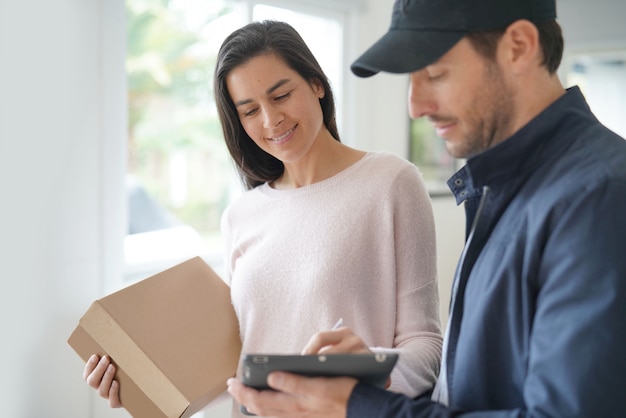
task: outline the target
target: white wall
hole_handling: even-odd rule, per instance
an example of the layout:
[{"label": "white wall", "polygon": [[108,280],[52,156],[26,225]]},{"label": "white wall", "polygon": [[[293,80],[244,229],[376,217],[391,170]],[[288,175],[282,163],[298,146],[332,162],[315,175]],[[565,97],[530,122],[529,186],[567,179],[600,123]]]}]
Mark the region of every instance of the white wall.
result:
[{"label": "white wall", "polygon": [[[396,75],[381,73],[369,78],[360,78],[353,75],[347,70],[346,87],[354,99],[346,103],[349,125],[350,136],[349,141],[358,147],[369,150],[380,150],[392,152],[405,157],[408,152],[407,136],[409,121],[407,108],[408,80],[407,75]],[[346,50],[346,68],[389,28],[393,0],[367,0],[367,5],[362,12],[356,15],[352,23],[353,32],[351,37],[353,42]]]},{"label": "white wall", "polygon": [[[1,416],[21,418],[48,417],[90,417],[90,397],[85,384],[80,379],[81,361],[65,342],[81,313],[88,307],[89,302],[102,293],[104,281],[121,273],[121,246],[109,242],[121,242],[124,231],[123,159],[124,111],[119,105],[113,106],[124,94],[124,72],[118,56],[112,72],[108,43],[124,42],[124,35],[105,25],[106,19],[123,15],[123,8],[107,0],[0,0],[0,188],[2,195],[0,222],[0,274],[4,288],[0,293],[3,376],[0,385]],[[105,164],[112,169],[103,177]]]},{"label": "white wall", "polygon": [[623,19],[626,14],[626,2],[622,0],[598,0],[594,1],[584,0],[557,0],[557,7],[558,19],[562,23],[566,44],[566,49],[573,50],[596,48],[626,48],[626,40],[624,23]]},{"label": "white wall", "polygon": [[[0,213],[0,274],[4,288],[0,293],[3,375],[0,391],[1,416],[16,418],[98,418],[106,416],[128,416],[122,411],[111,411],[81,381],[82,362],[65,342],[90,301],[102,295],[121,276],[122,244],[124,229],[124,155],[125,113],[122,105],[124,98],[124,9],[122,0],[0,0],[0,190],[3,198]],[[351,110],[356,117],[350,126],[358,139],[350,142],[362,148],[406,154],[407,141],[406,76],[379,75],[367,80],[348,77],[355,105]],[[585,0],[559,0],[566,37],[577,45],[624,44],[626,29],[617,18],[626,14],[623,0],[598,0],[588,7]],[[436,198],[433,202],[437,221],[443,313],[447,306],[448,284],[462,244],[463,212],[449,199]],[[392,0],[368,0],[368,7],[359,16],[355,26],[356,41],[346,58],[348,63],[388,28]],[[593,30],[582,19],[593,18]],[[577,13],[582,6],[586,13]]]}]

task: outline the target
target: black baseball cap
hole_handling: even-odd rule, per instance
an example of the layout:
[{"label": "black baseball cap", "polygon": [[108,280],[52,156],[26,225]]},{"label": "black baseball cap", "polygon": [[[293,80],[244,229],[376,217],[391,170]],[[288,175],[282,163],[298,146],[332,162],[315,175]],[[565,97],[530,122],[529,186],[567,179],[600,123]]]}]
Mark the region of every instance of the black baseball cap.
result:
[{"label": "black baseball cap", "polygon": [[556,0],[395,0],[390,27],[387,33],[366,51],[351,65],[352,72],[359,77],[369,77],[381,71],[392,73],[406,73],[416,71],[436,61],[442,56],[467,34],[474,31],[504,28],[516,20],[525,19],[536,23],[556,19]]}]

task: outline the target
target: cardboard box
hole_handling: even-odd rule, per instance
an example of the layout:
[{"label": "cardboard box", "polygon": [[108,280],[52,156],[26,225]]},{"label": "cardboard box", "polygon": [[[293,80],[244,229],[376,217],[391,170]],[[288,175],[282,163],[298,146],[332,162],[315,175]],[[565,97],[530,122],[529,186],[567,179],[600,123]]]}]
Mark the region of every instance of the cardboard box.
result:
[{"label": "cardboard box", "polygon": [[117,367],[117,378],[120,384],[120,399],[125,408],[134,418],[177,418],[190,417],[225,391],[227,378],[235,375],[241,351],[238,322],[231,303],[229,288],[201,258],[196,257],[93,302],[67,341],[85,362],[92,354],[109,355]]}]

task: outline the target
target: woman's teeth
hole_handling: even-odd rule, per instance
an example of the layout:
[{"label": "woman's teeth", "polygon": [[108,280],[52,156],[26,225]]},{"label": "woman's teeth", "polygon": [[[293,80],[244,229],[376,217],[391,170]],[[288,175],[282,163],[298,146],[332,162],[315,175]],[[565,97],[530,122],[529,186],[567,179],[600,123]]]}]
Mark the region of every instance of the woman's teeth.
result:
[{"label": "woman's teeth", "polygon": [[274,138],[270,138],[271,141],[278,142],[286,138],[292,131],[293,133],[294,128],[292,128],[282,135],[278,137]]}]

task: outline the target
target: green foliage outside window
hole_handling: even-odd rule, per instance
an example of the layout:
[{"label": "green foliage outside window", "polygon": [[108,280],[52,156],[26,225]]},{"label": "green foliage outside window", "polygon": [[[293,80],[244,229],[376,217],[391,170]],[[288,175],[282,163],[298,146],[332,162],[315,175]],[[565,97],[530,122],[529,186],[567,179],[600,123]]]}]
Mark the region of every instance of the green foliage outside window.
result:
[{"label": "green foliage outside window", "polygon": [[[212,23],[231,11],[228,6],[215,7],[219,2],[212,2],[214,10],[206,11],[199,17],[197,11],[177,7],[175,0],[127,0],[127,58],[128,96],[128,172],[138,177],[148,192],[181,221],[194,227],[205,237],[216,234],[219,230],[219,217],[228,200],[231,167],[213,101],[212,80],[216,51],[207,37]],[[191,18],[196,19],[193,26],[189,24]]]}]

